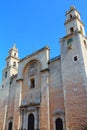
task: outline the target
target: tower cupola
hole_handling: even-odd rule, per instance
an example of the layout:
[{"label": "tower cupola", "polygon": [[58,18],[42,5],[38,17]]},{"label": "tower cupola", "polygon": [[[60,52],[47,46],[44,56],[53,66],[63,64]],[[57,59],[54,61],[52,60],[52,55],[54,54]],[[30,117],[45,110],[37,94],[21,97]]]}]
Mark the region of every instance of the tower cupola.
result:
[{"label": "tower cupola", "polygon": [[7,65],[6,66],[7,68],[10,67],[17,69],[18,69],[18,60],[19,62],[18,53],[18,48],[17,50],[15,43],[14,46],[9,50],[9,54],[7,58],[6,59],[6,63]]},{"label": "tower cupola", "polygon": [[84,25],[82,21],[81,22],[80,14],[76,9],[74,6],[71,6],[69,11],[66,11],[66,18],[65,22],[66,32],[67,35],[76,31],[80,31],[85,37]]}]

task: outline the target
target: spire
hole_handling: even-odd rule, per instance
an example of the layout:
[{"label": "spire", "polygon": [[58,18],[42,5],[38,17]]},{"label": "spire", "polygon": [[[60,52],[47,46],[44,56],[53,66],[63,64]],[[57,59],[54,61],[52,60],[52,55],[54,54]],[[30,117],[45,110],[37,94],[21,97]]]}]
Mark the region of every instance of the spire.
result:
[{"label": "spire", "polygon": [[14,43],[12,49],[18,51],[18,49],[16,47],[16,43]]},{"label": "spire", "polygon": [[69,7],[71,8],[67,11],[66,12],[66,19],[64,25],[65,23],[66,31],[67,36],[68,35],[75,32],[79,31],[80,32],[85,36],[84,24],[83,23],[80,17],[80,14],[78,10],[73,6],[73,5]]},{"label": "spire", "polygon": [[66,11],[66,15],[67,15],[73,11],[77,12],[80,16],[80,14],[79,11],[76,9],[74,5],[71,5],[69,10]]},{"label": "spire", "polygon": [[14,43],[12,48],[9,50],[9,54],[7,58],[6,59],[10,58],[8,57],[11,56],[18,58],[18,49],[16,48],[16,44]]},{"label": "spire", "polygon": [[16,43],[14,43],[13,48],[16,48]]},{"label": "spire", "polygon": [[75,9],[75,6],[71,5],[70,8],[70,10]]}]

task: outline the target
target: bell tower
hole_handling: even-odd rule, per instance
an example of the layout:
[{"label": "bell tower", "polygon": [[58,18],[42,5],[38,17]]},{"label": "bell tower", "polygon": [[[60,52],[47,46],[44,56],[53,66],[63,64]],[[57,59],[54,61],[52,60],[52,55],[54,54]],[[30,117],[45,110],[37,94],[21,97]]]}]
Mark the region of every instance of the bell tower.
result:
[{"label": "bell tower", "polygon": [[9,85],[11,76],[12,76],[18,73],[18,64],[19,60],[18,55],[18,48],[17,50],[15,43],[14,45],[9,51],[9,53],[6,59],[6,66],[4,70],[3,69],[2,83],[2,87],[8,87]]},{"label": "bell tower", "polygon": [[70,11],[66,11],[66,18],[65,22],[66,34],[63,38],[60,39],[61,49],[61,59],[62,77],[63,87],[64,95],[65,111],[66,129],[67,130],[82,130],[87,129],[87,39],[85,35],[84,25],[82,21],[81,22],[80,14],[74,6],[71,6],[69,10]]},{"label": "bell tower", "polygon": [[74,6],[71,6],[69,11],[66,11],[66,18],[65,22],[66,32],[67,35],[76,31],[80,31],[85,37],[84,25],[82,21],[81,22],[80,14],[75,8]]}]

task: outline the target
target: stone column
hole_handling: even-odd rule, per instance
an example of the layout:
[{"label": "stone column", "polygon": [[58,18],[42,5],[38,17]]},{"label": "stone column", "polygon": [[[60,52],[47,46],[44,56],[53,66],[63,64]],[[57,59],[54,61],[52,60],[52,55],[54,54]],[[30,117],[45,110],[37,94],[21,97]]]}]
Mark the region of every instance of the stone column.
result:
[{"label": "stone column", "polygon": [[5,107],[4,119],[3,126],[3,130],[5,130],[6,125],[6,121],[7,111],[7,104]]},{"label": "stone column", "polygon": [[[16,101],[15,106],[15,113],[14,120],[14,124],[17,128],[18,130],[21,129],[22,125],[22,112],[20,106],[21,106],[22,94],[22,85],[23,79],[18,79],[17,81],[18,85],[17,83],[18,88],[17,86],[16,99],[15,103]],[[15,126],[14,129],[16,129]],[[19,112],[18,110],[19,108]],[[17,113],[17,111],[18,111],[18,112]]]},{"label": "stone column", "polygon": [[48,117],[50,117],[49,113],[50,115],[49,106],[49,73],[48,69],[41,71],[41,99],[40,114],[40,129],[49,130],[50,130],[50,118]]},{"label": "stone column", "polygon": [[25,107],[24,112],[23,123],[23,129],[25,130],[26,128],[26,109]]},{"label": "stone column", "polygon": [[24,127],[24,108],[22,111],[22,130]]},{"label": "stone column", "polygon": [[37,107],[37,130],[39,130],[39,107]]},{"label": "stone column", "polygon": [[20,110],[20,130],[22,129],[22,110]]}]

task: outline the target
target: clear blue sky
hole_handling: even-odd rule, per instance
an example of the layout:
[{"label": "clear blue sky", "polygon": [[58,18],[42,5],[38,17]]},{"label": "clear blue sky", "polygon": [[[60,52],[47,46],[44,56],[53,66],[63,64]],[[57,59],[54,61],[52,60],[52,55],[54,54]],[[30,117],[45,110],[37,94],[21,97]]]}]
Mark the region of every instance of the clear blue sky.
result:
[{"label": "clear blue sky", "polygon": [[[60,48],[59,41],[60,37],[64,36],[65,34],[64,22],[65,20],[65,13],[70,7],[70,5],[74,5],[80,12],[81,13],[81,17],[83,21],[87,28],[87,0],[4,0],[0,1],[0,81],[1,79],[2,71],[5,66],[5,59],[8,54],[8,50],[12,47],[15,42],[16,44],[16,45],[19,50],[19,57],[22,58],[43,47],[46,45],[47,45],[50,47],[51,51],[50,55],[51,57],[52,58],[60,54]],[[87,33],[87,29],[86,30]]]}]

